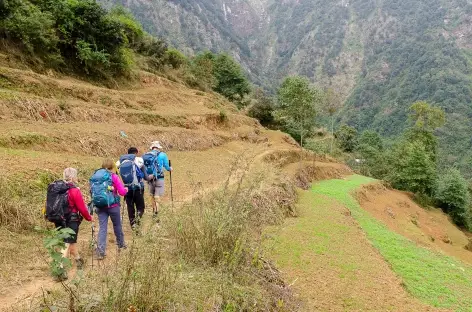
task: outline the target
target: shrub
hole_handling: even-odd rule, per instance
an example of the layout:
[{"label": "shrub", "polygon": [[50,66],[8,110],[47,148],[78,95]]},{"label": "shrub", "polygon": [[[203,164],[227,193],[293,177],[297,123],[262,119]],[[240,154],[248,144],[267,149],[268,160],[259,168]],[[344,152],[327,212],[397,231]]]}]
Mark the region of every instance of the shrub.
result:
[{"label": "shrub", "polygon": [[164,59],[165,63],[171,65],[174,69],[178,69],[179,68],[187,63],[187,58],[179,51],[175,49],[170,49],[165,52],[165,57]]},{"label": "shrub", "polygon": [[412,142],[402,141],[393,151],[391,172],[389,174],[387,178],[392,185],[398,189],[429,195],[432,195],[437,178],[437,173],[436,164],[431,160],[430,155],[423,144],[420,142]]},{"label": "shrub", "polygon": [[346,152],[350,152],[354,151],[357,145],[357,130],[354,128],[347,125],[342,125],[339,129],[335,134],[335,137],[341,149]]},{"label": "shrub", "polygon": [[6,17],[0,24],[0,30],[2,30],[6,38],[22,45],[29,54],[38,54],[50,60],[60,58],[57,47],[58,41],[54,27],[55,21],[51,13],[47,12],[43,12],[36,6],[24,1],[20,2],[15,6],[11,5],[13,1],[9,1],[10,5],[10,14],[3,13]]},{"label": "shrub", "polygon": [[268,127],[274,123],[274,114],[275,108],[270,98],[266,97],[261,97],[255,100],[257,101],[250,107],[248,111],[248,115],[253,118],[256,118],[263,126]]},{"label": "shrub", "polygon": [[470,194],[469,194],[467,181],[464,179],[459,170],[454,168],[448,170],[445,174],[441,175],[438,181],[437,188],[435,192],[435,198],[442,209],[449,214],[455,223],[461,226],[468,226],[472,216],[472,214],[469,206],[470,202]]},{"label": "shrub", "polygon": [[77,56],[84,66],[84,70],[88,73],[90,72],[94,73],[98,72],[102,72],[106,70],[110,67],[110,63],[109,59],[110,55],[102,50],[103,51],[97,51],[97,47],[82,40],[78,40],[76,46],[77,52]]}]

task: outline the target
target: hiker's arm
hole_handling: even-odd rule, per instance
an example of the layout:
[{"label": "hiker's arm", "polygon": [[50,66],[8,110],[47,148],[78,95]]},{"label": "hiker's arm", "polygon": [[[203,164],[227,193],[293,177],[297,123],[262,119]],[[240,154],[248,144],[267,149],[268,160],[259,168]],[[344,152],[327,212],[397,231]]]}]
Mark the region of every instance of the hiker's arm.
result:
[{"label": "hiker's arm", "polygon": [[87,221],[91,221],[92,217],[89,212],[86,205],[81,192],[79,188],[75,188],[77,189],[70,189],[73,193],[73,199],[76,206],[79,212]]},{"label": "hiker's arm", "polygon": [[118,195],[123,196],[127,194],[127,190],[124,186],[118,175],[114,174],[112,176],[112,183],[114,188]]},{"label": "hiker's arm", "polygon": [[171,171],[172,170],[170,166],[169,165],[169,160],[166,153],[165,155],[164,153],[163,158],[163,164],[162,164],[164,168],[168,171]]}]

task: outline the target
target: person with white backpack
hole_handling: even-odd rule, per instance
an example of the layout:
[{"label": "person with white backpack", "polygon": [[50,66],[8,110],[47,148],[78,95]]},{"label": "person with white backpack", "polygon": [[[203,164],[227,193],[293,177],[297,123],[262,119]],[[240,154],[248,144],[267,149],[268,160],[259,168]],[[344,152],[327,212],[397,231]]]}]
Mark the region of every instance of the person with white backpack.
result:
[{"label": "person with white backpack", "polygon": [[136,230],[145,211],[144,188],[144,180],[147,180],[147,176],[144,169],[144,162],[142,158],[137,156],[139,150],[135,147],[129,147],[127,155],[122,155],[117,163],[120,175],[124,184],[128,188],[128,192],[125,196],[129,220],[131,227]]}]

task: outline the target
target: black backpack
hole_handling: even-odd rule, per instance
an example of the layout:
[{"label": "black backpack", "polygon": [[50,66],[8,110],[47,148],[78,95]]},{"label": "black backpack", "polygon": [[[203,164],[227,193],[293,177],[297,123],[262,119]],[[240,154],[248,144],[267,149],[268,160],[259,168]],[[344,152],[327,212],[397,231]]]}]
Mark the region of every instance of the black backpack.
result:
[{"label": "black backpack", "polygon": [[47,191],[46,210],[46,214],[45,216],[48,221],[57,223],[60,222],[64,222],[70,217],[70,213],[68,197],[68,190],[74,186],[69,185],[65,182],[61,180],[50,183]]}]

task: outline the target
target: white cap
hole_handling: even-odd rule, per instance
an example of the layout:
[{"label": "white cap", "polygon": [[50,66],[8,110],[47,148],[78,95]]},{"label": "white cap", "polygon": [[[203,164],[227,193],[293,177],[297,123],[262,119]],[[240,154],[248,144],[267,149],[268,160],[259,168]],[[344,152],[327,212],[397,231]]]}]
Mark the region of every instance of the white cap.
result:
[{"label": "white cap", "polygon": [[162,147],[159,141],[154,141],[151,143],[150,150],[152,150],[153,148],[162,149]]},{"label": "white cap", "polygon": [[117,169],[118,168],[119,168],[121,164],[119,160],[115,163]]}]

